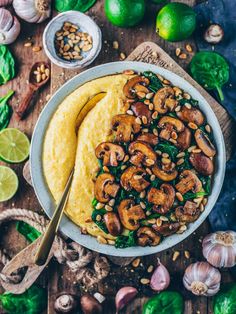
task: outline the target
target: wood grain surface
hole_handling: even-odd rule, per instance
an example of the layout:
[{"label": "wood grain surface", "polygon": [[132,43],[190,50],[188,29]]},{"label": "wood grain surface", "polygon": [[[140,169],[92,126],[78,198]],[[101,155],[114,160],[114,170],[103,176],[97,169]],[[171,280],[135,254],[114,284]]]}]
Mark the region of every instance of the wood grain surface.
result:
[{"label": "wood grain surface", "polygon": [[[113,266],[110,278],[90,292],[99,291],[106,295],[103,314],[114,314],[114,296],[119,287],[127,284],[137,286],[140,292],[139,297],[126,308],[122,313],[141,313],[142,304],[151,293],[147,287],[140,284],[140,279],[144,277],[148,279],[147,268],[150,264],[155,266],[157,255],[170,271],[172,280],[170,288],[180,291],[185,299],[185,314],[212,314],[212,299],[203,297],[196,297],[185,291],[182,284],[183,272],[187,265],[196,260],[203,260],[201,249],[201,240],[209,231],[208,223],[204,222],[191,236],[180,244],[160,254],[149,256],[142,259],[139,267],[135,269],[131,266]],[[90,67],[108,62],[119,61],[121,51],[127,56],[139,45],[145,41],[157,43],[162,48],[182,67],[186,68],[193,54],[189,54],[186,60],[179,60],[175,55],[176,46],[184,49],[186,43],[191,44],[195,52],[194,39],[179,43],[168,43],[157,36],[155,32],[155,20],[159,5],[149,4],[144,21],[137,27],[130,29],[122,29],[111,25],[104,15],[103,0],[98,0],[96,4],[88,13],[97,23],[101,28],[103,36],[103,48],[97,59]],[[27,82],[30,69],[34,62],[43,61],[48,61],[43,49],[37,53],[32,51],[32,47],[24,47],[24,43],[31,37],[35,46],[42,46],[42,34],[47,22],[37,25],[32,25],[22,22],[22,29],[20,37],[10,48],[17,61],[17,75],[15,79],[0,87],[0,96],[4,95],[11,87],[16,92],[10,103],[14,107],[18,105],[23,98],[27,88]],[[63,69],[51,64],[51,83],[41,89],[35,96],[30,114],[24,121],[18,121],[14,115],[9,126],[18,128],[31,137],[37,119],[42,109],[47,103],[46,98],[53,94],[61,85],[80,71]],[[40,277],[39,282],[48,289],[48,309],[44,312],[50,314],[55,313],[53,305],[56,297],[64,291],[70,292],[79,295],[85,288],[77,285],[68,269],[52,261]],[[17,207],[41,211],[40,206],[32,189],[22,177],[23,164],[11,166],[17,173],[20,183],[19,189],[15,197],[10,201],[0,204],[0,211],[13,207]],[[13,256],[28,244],[26,240],[14,230],[16,226],[12,223],[1,227],[0,245],[8,250]],[[229,125],[230,131],[233,127],[226,113],[219,107],[219,111],[224,117],[224,127]],[[224,283],[232,279],[227,271],[222,271]],[[172,256],[177,249],[180,253],[180,257],[173,263]],[[118,41],[119,49],[115,50],[112,46],[113,41]],[[190,260],[184,257],[184,250],[190,251]],[[228,152],[230,150],[230,136],[226,136]],[[183,2],[193,5],[195,1],[191,0],[179,1]]]}]

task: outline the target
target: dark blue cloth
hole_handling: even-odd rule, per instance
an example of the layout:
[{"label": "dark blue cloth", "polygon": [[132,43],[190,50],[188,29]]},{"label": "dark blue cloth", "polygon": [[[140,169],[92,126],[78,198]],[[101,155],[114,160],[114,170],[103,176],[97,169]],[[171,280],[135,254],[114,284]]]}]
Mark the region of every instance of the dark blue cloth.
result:
[{"label": "dark blue cloth", "polygon": [[[221,103],[236,121],[236,0],[208,0],[208,1],[200,4],[195,7],[195,11],[197,12],[198,25],[198,29],[196,33],[196,40],[199,51],[205,50],[218,52],[226,58],[230,66],[230,81],[223,87],[224,101]],[[232,230],[236,231],[236,151],[227,165],[226,170],[226,174],[222,190],[215,206],[209,216],[209,220],[213,231],[220,230]],[[221,43],[213,46],[205,42],[203,38],[204,30],[212,23],[216,23],[222,26],[224,30],[224,38]],[[233,267],[232,272],[236,279],[236,267]]]}]

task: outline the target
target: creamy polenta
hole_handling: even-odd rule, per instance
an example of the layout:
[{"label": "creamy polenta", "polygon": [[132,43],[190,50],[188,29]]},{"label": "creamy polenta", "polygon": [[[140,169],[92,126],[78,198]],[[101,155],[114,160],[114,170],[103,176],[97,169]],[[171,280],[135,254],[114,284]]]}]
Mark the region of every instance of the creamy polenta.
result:
[{"label": "creamy polenta", "polygon": [[[61,196],[70,173],[75,165],[75,171],[68,202],[65,211],[69,218],[92,235],[96,236],[101,235],[112,240],[112,236],[103,232],[91,219],[91,214],[93,210],[91,202],[94,197],[94,185],[93,180],[95,176],[98,165],[97,159],[95,155],[95,149],[99,143],[108,140],[110,136],[111,122],[112,117],[116,115],[124,112],[124,103],[123,86],[131,76],[121,74],[100,78],[89,82],[78,88],[64,99],[53,116],[51,120],[45,137],[43,153],[43,166],[45,178],[52,195],[57,203]],[[78,116],[85,104],[92,98],[99,93],[105,93],[105,95],[85,117],[77,131],[76,127]]]}]

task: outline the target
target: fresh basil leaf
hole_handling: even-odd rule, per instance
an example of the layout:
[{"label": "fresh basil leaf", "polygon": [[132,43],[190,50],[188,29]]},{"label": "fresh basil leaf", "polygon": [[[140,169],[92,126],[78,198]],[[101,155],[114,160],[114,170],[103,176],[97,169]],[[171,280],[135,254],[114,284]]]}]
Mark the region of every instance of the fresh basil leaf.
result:
[{"label": "fresh basil leaf", "polygon": [[63,0],[65,1],[59,0],[55,0],[55,9],[60,12],[64,12],[66,11],[73,10],[83,12],[85,12],[93,6],[96,2],[96,0]]},{"label": "fresh basil leaf", "polygon": [[14,91],[13,90],[9,90],[7,94],[1,98],[0,99],[0,131],[8,126],[9,123],[11,118],[12,113],[12,109],[7,103],[8,99],[14,94]]},{"label": "fresh basil leaf", "polygon": [[24,222],[20,221],[18,223],[17,221],[16,227],[17,231],[23,235],[29,242],[34,242],[41,234],[40,232],[33,227],[32,227],[28,224]]},{"label": "fresh basil leaf", "polygon": [[229,66],[227,62],[224,57],[219,54],[215,52],[209,51],[203,51],[195,54],[191,61],[190,66],[190,71],[194,79],[205,88],[208,90],[216,89],[218,93],[220,100],[223,102],[224,98],[222,90],[222,86],[229,80]]},{"label": "fresh basil leaf", "polygon": [[18,294],[16,295],[9,292],[6,292],[0,295],[0,300],[2,307],[7,313],[12,314],[41,314],[46,307],[47,305],[47,295],[46,290],[42,288],[35,285],[33,285],[22,294]]},{"label": "fresh basil leaf", "polygon": [[136,245],[136,235],[135,231],[130,231],[128,235],[129,236],[121,235],[116,238],[115,245],[116,248],[124,248],[131,247]]},{"label": "fresh basil leaf", "polygon": [[2,85],[13,78],[14,78],[15,74],[15,61],[11,53],[7,47],[8,46],[2,45],[0,45],[0,85]]}]

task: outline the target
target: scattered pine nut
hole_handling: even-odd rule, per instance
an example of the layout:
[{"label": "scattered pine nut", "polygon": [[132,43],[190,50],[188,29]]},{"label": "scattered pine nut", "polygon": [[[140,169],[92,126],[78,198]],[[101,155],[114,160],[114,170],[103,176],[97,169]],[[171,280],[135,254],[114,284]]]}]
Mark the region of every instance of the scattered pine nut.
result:
[{"label": "scattered pine nut", "polygon": [[126,57],[125,53],[121,52],[120,54],[120,58],[121,60],[125,60],[126,58]]},{"label": "scattered pine nut", "polygon": [[176,48],[175,53],[178,58],[179,54],[180,56],[181,50],[180,48]]},{"label": "scattered pine nut", "polygon": [[181,193],[180,192],[176,192],[176,196],[179,201],[182,202],[183,201],[183,197]]},{"label": "scattered pine nut", "polygon": [[132,266],[136,268],[137,267],[139,266],[140,262],[140,258],[137,258],[132,261]]},{"label": "scattered pine nut", "polygon": [[141,278],[140,282],[144,285],[146,285],[150,283],[150,280],[146,278]]},{"label": "scattered pine nut", "polygon": [[172,257],[172,261],[176,261],[180,255],[180,252],[179,251],[175,251]]},{"label": "scattered pine nut", "polygon": [[35,52],[39,52],[42,48],[40,46],[36,46],[32,48],[32,51]]},{"label": "scattered pine nut", "polygon": [[184,254],[185,258],[188,259],[190,258],[190,252],[186,250],[185,249]]},{"label": "scattered pine nut", "polygon": [[181,59],[186,59],[187,58],[187,54],[185,53],[181,53],[178,57]]},{"label": "scattered pine nut", "polygon": [[186,46],[185,47],[188,52],[192,52],[193,50],[191,45],[190,44],[186,44]]},{"label": "scattered pine nut", "polygon": [[193,148],[192,153],[201,153],[201,149],[194,149]]},{"label": "scattered pine nut", "polygon": [[97,202],[96,209],[99,209],[97,210],[104,208],[104,204],[99,202],[98,204]]},{"label": "scattered pine nut", "polygon": [[107,240],[103,237],[99,235],[97,238],[97,241],[102,244],[107,244]]},{"label": "scattered pine nut", "polygon": [[118,41],[113,41],[113,49],[117,50],[118,48],[119,50],[119,45]]},{"label": "scattered pine nut", "polygon": [[31,47],[32,46],[32,42],[26,42],[24,45],[24,47]]},{"label": "scattered pine nut", "polygon": [[147,270],[148,273],[152,273],[154,269],[154,266],[152,265],[150,265]]}]

